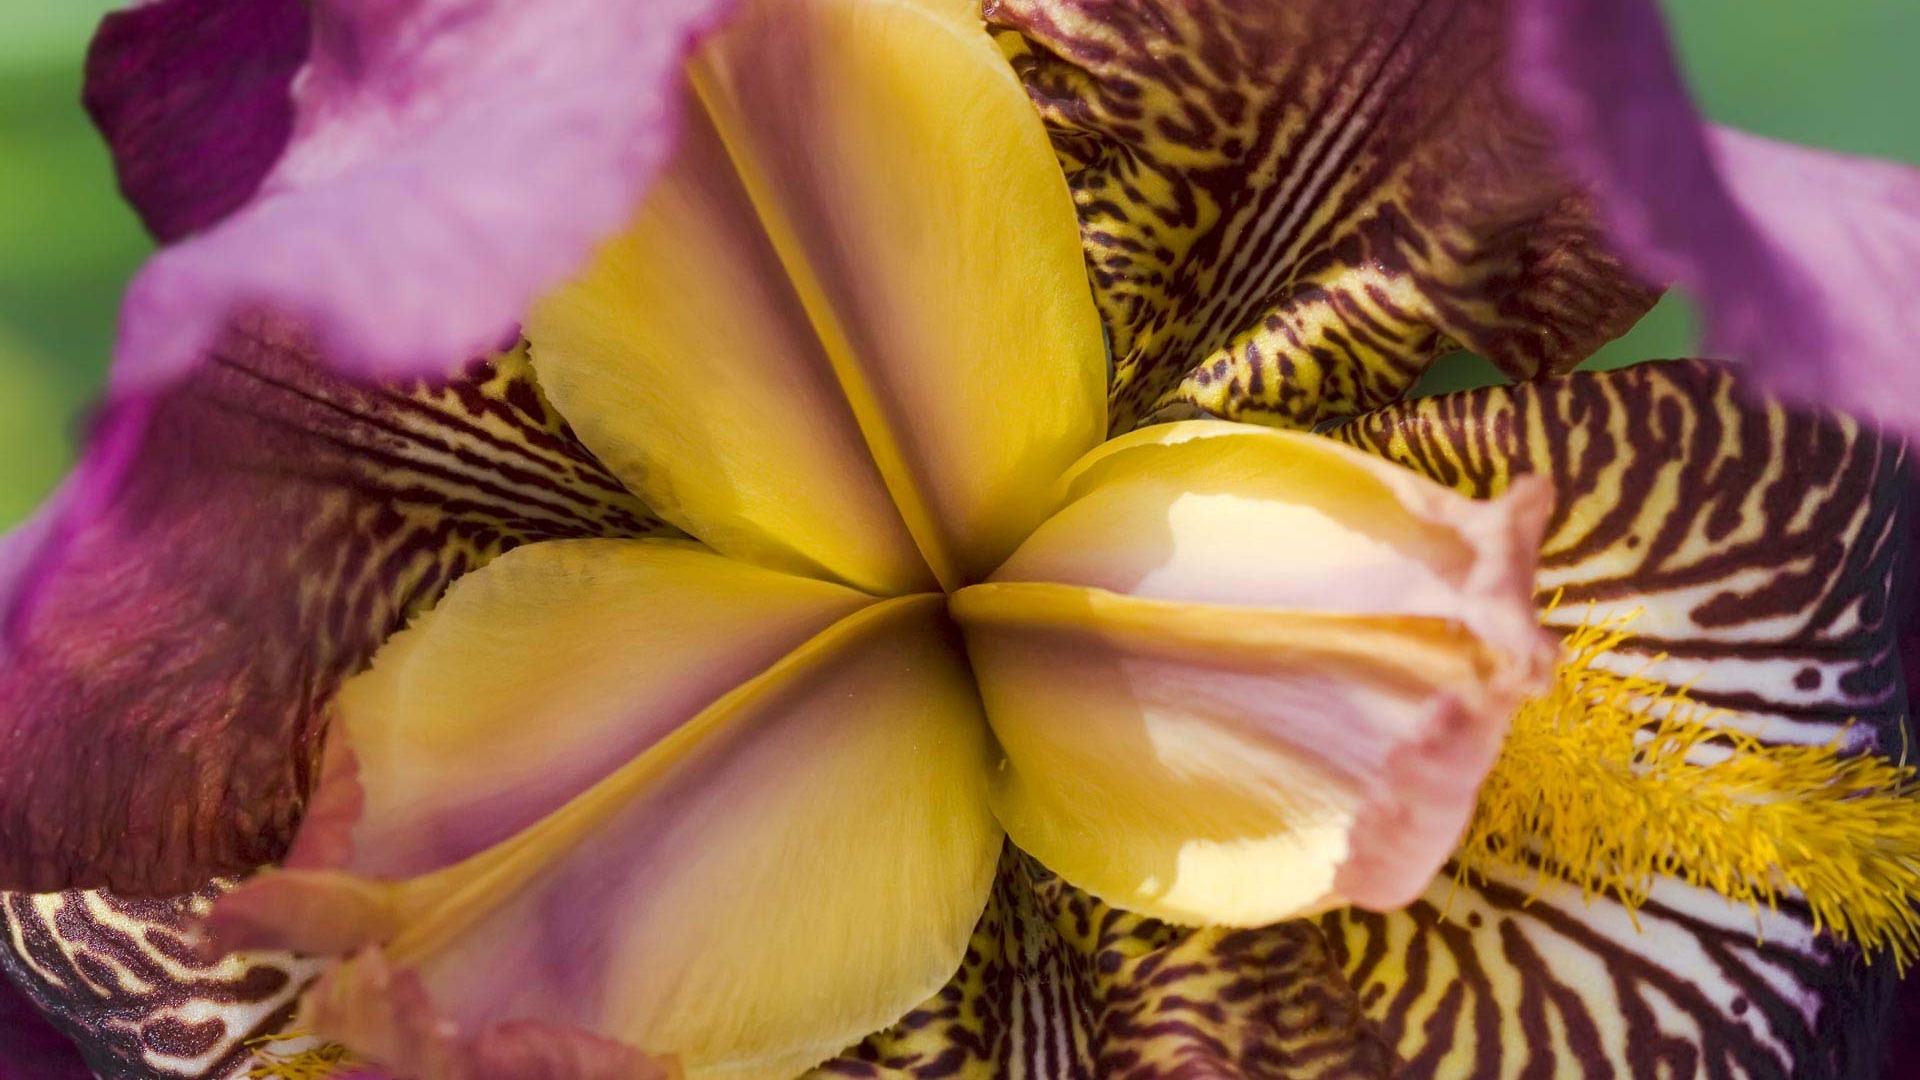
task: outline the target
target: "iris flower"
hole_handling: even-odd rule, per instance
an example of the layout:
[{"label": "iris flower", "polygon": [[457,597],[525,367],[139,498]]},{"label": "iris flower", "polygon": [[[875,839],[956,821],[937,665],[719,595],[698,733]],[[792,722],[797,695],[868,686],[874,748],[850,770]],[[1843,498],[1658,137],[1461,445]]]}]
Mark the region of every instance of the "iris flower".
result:
[{"label": "iris flower", "polygon": [[[308,1075],[371,1063],[400,1077],[877,1076],[1864,1074],[1880,1052],[1896,963],[1915,954],[1916,822],[1896,640],[1905,450],[1855,419],[1783,405],[1747,383],[1900,422],[1912,318],[1889,293],[1920,264],[1920,181],[1910,172],[1703,129],[1684,105],[1651,9],[1638,2],[1200,4],[1067,0],[949,0],[407,2],[158,0],[108,19],[90,59],[89,99],[136,206],[165,245],[129,289],[112,389],[77,474],[5,548],[0,871],[10,980],[87,1058],[23,1019],[3,1048],[35,1076]],[[1640,314],[1666,280],[1690,287],[1737,375],[1699,362],[1563,375]],[[1464,344],[1523,384],[1405,402],[1433,358]]]}]

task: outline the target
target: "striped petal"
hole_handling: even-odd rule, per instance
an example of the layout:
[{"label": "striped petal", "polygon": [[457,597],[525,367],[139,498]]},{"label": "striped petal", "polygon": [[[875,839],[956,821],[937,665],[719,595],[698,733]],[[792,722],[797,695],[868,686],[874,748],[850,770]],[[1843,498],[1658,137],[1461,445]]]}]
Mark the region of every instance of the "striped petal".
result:
[{"label": "striped petal", "polygon": [[1316,927],[1300,920],[1252,930],[1184,929],[1117,910],[1067,884],[1010,846],[1003,857],[991,903],[977,928],[962,969],[946,987],[889,1029],[875,1034],[808,1076],[810,1080],[1005,1080],[1011,1076],[1061,1080],[1161,1080],[1168,1077],[1262,1077],[1315,1069],[1314,1075],[1385,1079],[1390,1062]]},{"label": "striped petal", "polygon": [[993,727],[1008,760],[994,779],[993,805],[1014,841],[1068,881],[1117,906],[1177,922],[1251,927],[1345,902],[1392,907],[1418,893],[1458,841],[1511,709],[1547,662],[1528,598],[1544,492],[1521,492],[1494,504],[1463,499],[1318,437],[1211,421],[1151,428],[1089,454],[1064,483],[1063,506],[989,581],[954,596]]},{"label": "striped petal", "polygon": [[940,9],[898,0],[753,5],[690,65],[703,113],[689,122],[687,146],[630,231],[604,250],[583,276],[541,303],[529,324],[538,369],[587,441],[662,514],[723,552],[795,572],[824,573],[862,588],[894,592],[979,579],[1006,554],[1040,515],[1044,486],[1100,437],[1105,363],[1067,194],[1039,124],[986,33]]},{"label": "striped petal", "polygon": [[[220,881],[171,899],[135,900],[100,891],[0,896],[0,966],[41,1013],[74,1038],[92,1071],[77,1074],[125,1080],[243,1080],[255,1063],[258,1040],[279,1034],[292,1019],[297,996],[320,970],[320,962],[280,953],[254,953],[210,958],[199,954],[197,923],[233,882]],[[51,1071],[0,1071],[9,1080],[53,1080],[61,1075]],[[276,1052],[295,1053],[316,1041],[291,1039],[275,1043]],[[0,1033],[0,1048],[17,1029],[10,1018]]]},{"label": "striped petal", "polygon": [[1514,70],[1517,86],[1558,137],[1565,158],[1594,192],[1611,235],[1640,271],[1685,288],[1700,305],[1705,353],[1750,365],[1761,385],[1796,401],[1827,404],[1912,434],[1920,383],[1910,352],[1920,333],[1920,314],[1909,300],[1908,285],[1920,276],[1920,168],[1790,145],[1705,123],[1692,104],[1669,42],[1659,5],[1650,0],[1524,0],[1513,5],[1517,43]]},{"label": "striped petal", "polygon": [[[1562,596],[1547,618],[1560,626],[1623,609],[1644,608],[1614,663],[1622,670],[1652,669],[1730,713],[1720,720],[1770,742],[1830,742],[1899,755],[1909,740],[1889,609],[1906,474],[1903,448],[1837,416],[1791,412],[1774,403],[1748,404],[1737,379],[1710,365],[1683,361],[1417,401],[1362,418],[1337,433],[1470,493],[1495,493],[1523,472],[1554,476],[1559,494],[1542,551],[1541,597]],[[1635,915],[1607,898],[1584,902],[1577,886],[1550,887],[1539,896],[1530,872],[1468,885],[1440,884],[1404,913],[1339,913],[1326,921],[1349,973],[1412,1077],[1559,1075],[1859,1075],[1875,1057],[1894,966],[1814,930],[1808,908],[1792,899],[1758,912],[1677,881],[1662,881]]]},{"label": "striped petal", "polygon": [[1116,365],[1113,429],[1126,431],[1148,416],[1202,412],[1303,426],[1392,402],[1445,350],[1464,344],[1517,378],[1570,367],[1638,319],[1655,294],[1623,270],[1600,236],[1575,185],[1554,159],[1548,132],[1510,96],[1501,73],[1509,44],[1503,4],[1328,0],[1256,5],[1215,0],[1000,0],[987,6],[1049,126],[1073,188]]},{"label": "striped petal", "polygon": [[201,373],[160,397],[122,402],[101,420],[81,469],[34,524],[9,539],[0,575],[7,626],[0,654],[0,886],[35,891],[105,885],[130,894],[171,895],[280,857],[301,817],[317,763],[322,704],[410,612],[433,599],[455,575],[526,539],[644,533],[659,526],[572,437],[533,384],[523,356],[497,357],[448,386],[363,388],[326,375],[302,340],[265,321],[230,339]]},{"label": "striped petal", "polygon": [[[400,638],[340,700],[366,796],[343,869],[294,869],[251,882],[215,914],[227,942],[356,957],[333,970],[308,998],[302,1022],[414,1080],[477,1080],[506,1073],[508,1061],[570,1062],[540,1077],[634,1076],[672,1059],[694,1076],[790,1077],[901,1015],[951,977],[987,895],[1002,837],[985,804],[989,743],[962,655],[935,595],[876,602],[840,587],[738,565],[685,546],[592,542],[532,546],[464,578],[432,617]],[[528,826],[464,859],[468,850],[534,817]],[[327,841],[309,849],[333,855],[347,846]],[[321,794],[349,778],[331,771]]]}]

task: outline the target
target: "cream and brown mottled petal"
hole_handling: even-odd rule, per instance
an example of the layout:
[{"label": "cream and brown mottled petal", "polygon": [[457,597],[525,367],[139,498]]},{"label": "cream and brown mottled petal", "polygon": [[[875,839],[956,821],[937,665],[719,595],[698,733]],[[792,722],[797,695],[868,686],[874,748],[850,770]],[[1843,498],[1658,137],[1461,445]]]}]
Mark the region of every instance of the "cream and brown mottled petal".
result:
[{"label": "cream and brown mottled petal", "polygon": [[250,1041],[279,1033],[293,1017],[296,997],[319,971],[321,963],[282,953],[252,953],[209,958],[197,951],[197,921],[233,883],[220,880],[177,898],[137,900],[98,891],[0,895],[0,970],[57,1026],[75,1036],[90,1067],[105,1080],[240,1080],[256,1060]]},{"label": "cream and brown mottled petal", "polygon": [[1478,495],[1496,494],[1521,472],[1549,476],[1558,495],[1541,555],[1539,599],[1561,598],[1546,622],[1560,628],[1639,610],[1614,664],[1637,671],[1658,654],[1670,658],[1648,673],[1684,686],[1703,704],[1737,711],[1740,725],[1762,740],[1825,743],[1856,719],[1858,743],[1898,755],[1904,711],[1891,605],[1901,537],[1901,494],[1909,472],[1904,446],[1840,415],[1792,411],[1773,401],[1750,401],[1729,368],[1688,360],[1424,399],[1371,414],[1337,430],[1335,437],[1388,456],[1459,490]]},{"label": "cream and brown mottled petal", "polygon": [[1293,1080],[1385,1080],[1392,1057],[1366,1021],[1320,932],[1310,923],[1292,922],[1254,930],[1187,929],[1120,911],[1065,883],[1009,844],[1003,855],[993,897],[976,931],[961,970],[945,988],[892,1027],[870,1037],[808,1076],[808,1080],[1152,1080],[1277,1077]]},{"label": "cream and brown mottled petal", "polygon": [[1236,4],[1215,0],[992,0],[985,6],[1051,129],[1070,178],[1116,366],[1114,428],[1122,431],[1157,413],[1191,411],[1304,426],[1397,400],[1437,354],[1457,344],[1479,351],[1516,378],[1568,368],[1635,321],[1656,294],[1626,273],[1603,244],[1575,187],[1554,165],[1547,135],[1507,94],[1500,77],[1506,50],[1505,3],[1417,0]]},{"label": "cream and brown mottled petal", "polygon": [[[1654,671],[1728,713],[1716,719],[1767,741],[1830,742],[1899,755],[1908,740],[1890,605],[1907,472],[1903,447],[1838,416],[1790,412],[1771,402],[1752,403],[1726,368],[1679,361],[1416,401],[1364,417],[1336,433],[1470,493],[1494,493],[1523,471],[1550,475],[1560,495],[1543,549],[1540,598],[1555,626],[1642,608],[1612,665],[1631,672],[1664,654]],[[1755,910],[1677,881],[1661,880],[1636,916],[1608,898],[1583,901],[1578,887],[1550,883],[1537,898],[1531,872],[1456,886],[1443,878],[1410,910],[1385,916],[1344,911],[1324,921],[1370,1013],[1405,1060],[1406,1077],[1624,1076],[1870,1076],[1894,966],[1813,929],[1809,911],[1790,896],[1774,910]]]},{"label": "cream and brown mottled petal", "polygon": [[514,353],[474,366],[464,378],[441,387],[363,388],[323,372],[301,340],[262,320],[249,335],[232,337],[192,379],[157,399],[115,407],[77,475],[31,532],[9,541],[11,620],[0,648],[0,835],[0,886],[36,891],[105,885],[130,894],[171,895],[280,857],[302,814],[323,729],[321,704],[411,612],[432,601],[454,576],[521,542],[559,537],[640,535],[661,527],[571,435],[533,383],[525,359]]}]

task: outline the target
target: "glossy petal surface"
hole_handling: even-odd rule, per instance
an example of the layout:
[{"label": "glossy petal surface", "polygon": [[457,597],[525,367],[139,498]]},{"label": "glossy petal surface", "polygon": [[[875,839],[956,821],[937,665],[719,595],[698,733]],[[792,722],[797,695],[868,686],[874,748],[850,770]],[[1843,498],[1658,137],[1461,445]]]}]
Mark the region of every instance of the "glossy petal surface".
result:
[{"label": "glossy petal surface", "polygon": [[[703,1075],[790,1076],[907,1011],[950,977],[987,895],[1002,837],[986,806],[987,740],[976,697],[936,597],[910,597],[866,607],[793,651],[531,828],[470,859],[422,877],[386,884],[335,872],[291,871],[263,879],[235,896],[220,916],[232,941],[271,940],[331,954],[381,947],[340,973],[309,1005],[309,1020],[349,1045],[387,1047],[394,1024],[427,1007],[470,1039],[488,1039],[515,1022],[537,1020],[562,1045],[579,1048],[610,1038]],[[387,1063],[428,1080],[451,1074],[431,1061],[396,1058]],[[539,597],[522,595],[516,620],[527,623],[539,609]],[[408,709],[385,723],[403,729],[431,716]],[[525,722],[543,726],[565,715],[533,712]],[[435,623],[427,633],[453,632],[454,623]],[[459,664],[457,649],[437,654]]]},{"label": "glossy petal surface", "polygon": [[[1903,448],[1838,415],[1793,413],[1774,402],[1755,403],[1727,370],[1688,361],[1426,399],[1365,417],[1338,433],[1467,492],[1495,493],[1521,472],[1554,476],[1558,496],[1542,551],[1541,602],[1565,590],[1549,621],[1562,625],[1643,608],[1614,664],[1622,671],[1651,670],[1729,713],[1720,720],[1766,741],[1844,744],[1897,755],[1909,744],[1890,605],[1908,471]],[[1505,1077],[1535,1074],[1650,1075],[1665,1069],[1752,1075],[1855,1075],[1877,1058],[1894,967],[1885,957],[1864,965],[1856,948],[1814,931],[1806,907],[1792,899],[1760,914],[1707,891],[1666,880],[1635,916],[1608,899],[1583,902],[1578,887],[1552,884],[1537,896],[1532,874],[1509,874],[1469,886],[1442,882],[1404,913],[1334,915],[1326,924],[1381,1031],[1407,1061],[1407,1077]]]},{"label": "glossy petal surface", "polygon": [[[724,695],[871,599],[849,589],[742,565],[684,541],[579,540],[538,543],[511,553],[457,583],[443,600],[384,646],[370,671],[348,683],[334,703],[336,719],[351,751],[354,775],[323,779],[357,784],[362,802],[348,866],[383,879],[419,875],[474,856],[528,828],[654,745]],[[294,853],[295,861],[329,840],[308,830]]]},{"label": "glossy petal surface", "polygon": [[[636,227],[579,281],[542,305],[530,327],[538,367],[588,438],[655,506],[719,549],[800,570],[811,562],[866,588],[919,584],[898,556],[900,521],[935,577],[949,585],[984,576],[1040,517],[1044,486],[1100,436],[1104,367],[1097,319],[1087,289],[1069,201],[1039,124],[986,34],[914,3],[810,3],[752,7],[699,55],[691,70],[712,132],[694,132],[688,155]],[[877,501],[876,487],[898,507],[896,522]]]},{"label": "glossy petal surface", "polygon": [[89,50],[84,98],[87,109],[111,149],[121,189],[156,238],[168,243],[215,223],[246,203],[285,148],[295,120],[291,84],[307,57],[310,40],[310,11],[298,0],[232,3],[227,0],[152,0],[106,16]]},{"label": "glossy petal surface", "polygon": [[[202,361],[236,315],[264,306],[299,322],[335,369],[371,375],[447,375],[465,360],[505,346],[533,296],[579,266],[596,244],[618,229],[671,147],[684,53],[725,7],[717,0],[674,0],[610,7],[588,0],[527,4],[496,0],[321,0],[311,5],[312,52],[293,90],[293,128],[286,147],[251,199],[211,227],[162,251],[135,277],[123,308],[113,385],[127,393],[180,377]],[[201,65],[228,65],[232,57],[214,48],[194,58]]]},{"label": "glossy petal surface", "polygon": [[1655,3],[1650,0],[1526,0],[1516,5],[1515,83],[1560,137],[1565,158],[1595,190],[1612,237],[1643,272],[1684,287],[1701,304],[1706,354],[1753,365],[1764,385],[1792,399],[1834,406],[1908,433],[1916,429],[1909,403],[1920,397],[1911,344],[1920,336],[1920,314],[1909,300],[1910,283],[1920,276],[1920,168],[1787,145],[1703,123],[1690,101]]},{"label": "glossy petal surface", "polygon": [[640,535],[659,525],[571,437],[532,384],[523,359],[505,356],[442,388],[366,390],[325,374],[302,339],[268,323],[228,339],[212,363],[174,391],[108,411],[78,472],[35,522],[6,541],[6,637],[0,644],[0,833],[0,886],[35,891],[105,885],[130,894],[173,895],[282,856],[303,811],[316,766],[323,703],[413,609],[432,600],[453,576],[522,541],[554,537]]},{"label": "glossy petal surface", "polygon": [[1072,186],[1115,362],[1114,430],[1127,431],[1146,417],[1207,413],[1303,426],[1395,401],[1438,354],[1460,343],[1517,377],[1568,368],[1634,323],[1655,293],[1623,270],[1599,234],[1571,175],[1555,160],[1548,131],[1515,100],[1501,75],[1510,45],[1503,4],[1328,0],[1256,5],[1217,0],[998,0],[986,5],[991,23],[1007,32],[1017,67],[1047,121]]},{"label": "glossy petal surface", "polygon": [[[995,777],[994,806],[1014,841],[1064,878],[1112,904],[1176,922],[1252,926],[1346,902],[1391,907],[1418,893],[1456,842],[1519,694],[1544,667],[1546,646],[1527,613],[1542,492],[1482,505],[1414,484],[1321,438],[1211,422],[1148,430],[1094,452],[1067,479],[1064,505],[989,582],[954,597],[994,730],[1009,760]],[[1408,575],[1389,590],[1366,591],[1383,566]],[[1379,551],[1354,541],[1355,510],[1366,516]],[[1303,542],[1297,565],[1283,547],[1290,538]]]}]

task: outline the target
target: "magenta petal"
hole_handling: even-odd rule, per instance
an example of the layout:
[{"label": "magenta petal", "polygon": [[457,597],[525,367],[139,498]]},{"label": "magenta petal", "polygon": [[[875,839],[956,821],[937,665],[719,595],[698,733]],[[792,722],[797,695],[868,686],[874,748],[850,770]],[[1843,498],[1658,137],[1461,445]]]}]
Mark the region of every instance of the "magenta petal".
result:
[{"label": "magenta petal", "polygon": [[1684,287],[1702,307],[1705,352],[1750,364],[1776,393],[1861,414],[1903,431],[1920,430],[1913,405],[1920,402],[1920,366],[1913,362],[1913,344],[1920,339],[1920,312],[1908,295],[1920,275],[1920,169],[1793,146],[1702,123],[1690,100],[1653,0],[1521,0],[1516,9],[1515,79],[1522,94],[1558,131],[1567,162],[1592,186],[1614,239],[1643,273]]},{"label": "magenta petal", "polygon": [[158,253],[134,279],[123,309],[114,385],[123,393],[179,376],[196,364],[236,312],[265,305],[300,322],[335,366],[363,374],[448,373],[462,359],[503,346],[534,294],[583,262],[595,243],[625,222],[673,142],[683,54],[724,8],[725,0],[540,0],[312,0],[312,60],[294,82],[295,119],[291,141],[253,199],[219,224]]},{"label": "magenta petal", "polygon": [[88,52],[84,103],[111,149],[123,193],[155,237],[166,243],[215,223],[247,202],[280,155],[292,129],[295,114],[288,87],[308,54],[309,16],[303,0],[154,0],[105,17]]}]

